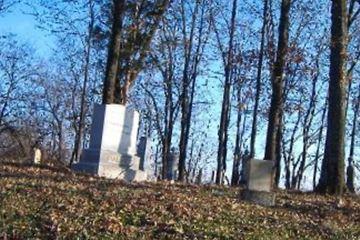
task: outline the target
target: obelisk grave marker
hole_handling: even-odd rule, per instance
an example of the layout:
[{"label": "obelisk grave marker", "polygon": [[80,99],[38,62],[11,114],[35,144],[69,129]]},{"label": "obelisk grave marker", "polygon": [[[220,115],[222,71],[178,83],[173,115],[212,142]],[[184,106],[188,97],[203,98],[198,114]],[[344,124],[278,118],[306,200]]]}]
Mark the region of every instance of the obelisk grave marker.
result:
[{"label": "obelisk grave marker", "polygon": [[85,172],[109,178],[116,178],[128,181],[143,181],[147,179],[146,172],[140,169],[140,159],[136,151],[137,135],[139,124],[139,113],[131,109],[127,106],[116,104],[104,104],[102,105],[95,105],[91,129],[90,144],[89,148],[83,151],[80,162],[72,168],[77,171]]}]

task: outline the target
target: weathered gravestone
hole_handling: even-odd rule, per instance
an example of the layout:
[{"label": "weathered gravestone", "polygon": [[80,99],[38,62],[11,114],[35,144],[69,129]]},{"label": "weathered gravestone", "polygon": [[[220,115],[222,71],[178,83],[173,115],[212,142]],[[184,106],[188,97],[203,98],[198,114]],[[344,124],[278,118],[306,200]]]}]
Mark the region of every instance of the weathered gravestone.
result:
[{"label": "weathered gravestone", "polygon": [[274,165],[273,161],[262,160],[250,159],[244,167],[245,174],[246,180],[246,189],[241,192],[242,199],[262,205],[267,206],[275,206],[275,194],[272,190],[272,184]]},{"label": "weathered gravestone", "polygon": [[136,144],[137,140],[137,135],[139,123],[139,113],[125,106],[117,104],[109,104],[105,105],[95,105],[94,109],[93,122],[91,128],[91,136],[89,148],[83,151],[80,162],[72,168],[77,171],[85,172],[109,178],[116,178],[128,181],[143,181],[147,179],[146,171],[140,170],[140,158],[137,154]]},{"label": "weathered gravestone", "polygon": [[41,156],[42,158],[41,150],[37,148],[34,148],[33,151],[33,163],[36,164],[41,164]]},{"label": "weathered gravestone", "polygon": [[179,161],[179,153],[175,152],[173,148],[172,150],[169,157],[168,162],[167,179],[170,180],[176,180],[177,176],[177,173]]}]

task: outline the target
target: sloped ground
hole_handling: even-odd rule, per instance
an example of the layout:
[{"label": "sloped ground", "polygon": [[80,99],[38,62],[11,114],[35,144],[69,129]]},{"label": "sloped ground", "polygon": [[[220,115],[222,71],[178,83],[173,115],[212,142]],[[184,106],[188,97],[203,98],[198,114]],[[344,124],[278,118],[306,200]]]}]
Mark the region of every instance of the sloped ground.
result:
[{"label": "sloped ground", "polygon": [[77,239],[220,239],[360,239],[360,201],[358,197],[345,196],[341,205],[337,204],[336,198],[320,196],[313,194],[278,192],[277,207],[262,207],[237,200],[238,188],[219,188],[207,186],[195,186],[164,183],[147,183],[129,184],[81,175],[76,175],[67,171],[45,167],[18,166],[11,164],[0,164],[0,238],[9,239]]}]

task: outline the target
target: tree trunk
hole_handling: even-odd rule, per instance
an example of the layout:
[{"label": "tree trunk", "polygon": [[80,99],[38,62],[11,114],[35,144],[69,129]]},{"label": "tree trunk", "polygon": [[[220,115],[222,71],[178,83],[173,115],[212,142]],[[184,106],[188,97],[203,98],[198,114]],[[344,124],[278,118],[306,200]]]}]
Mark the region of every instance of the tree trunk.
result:
[{"label": "tree trunk", "polygon": [[[303,147],[301,155],[301,161],[298,173],[298,179],[297,188],[300,189],[301,182],[303,177],[305,165],[307,157],[307,153],[309,146],[310,135],[310,131],[313,119],[315,114],[316,94],[318,75],[318,74],[313,78],[312,87],[310,101],[304,120],[303,131]],[[317,68],[319,69],[318,63],[318,59],[317,62]]]},{"label": "tree trunk", "polygon": [[232,75],[233,47],[233,41],[235,29],[235,21],[237,6],[237,0],[233,0],[230,31],[229,44],[228,46],[227,59],[225,63],[225,80],[223,96],[222,109],[221,113],[220,126],[218,134],[219,138],[219,142],[217,160],[216,184],[222,184],[224,176],[226,169],[227,143],[228,137],[228,129],[230,114],[230,95]]},{"label": "tree trunk", "polygon": [[261,81],[262,75],[263,59],[264,55],[265,35],[265,31],[267,23],[268,1],[269,0],[265,0],[264,2],[263,17],[263,23],[261,33],[261,41],[260,45],[259,58],[257,68],[256,88],[255,99],[254,107],[253,112],[253,117],[251,134],[250,145],[250,158],[253,158],[255,155],[255,146],[257,131],[257,119],[259,103],[261,91]]},{"label": "tree trunk", "polygon": [[[353,193],[355,192],[354,185],[354,168],[353,164],[354,158],[353,160],[355,140],[356,136],[355,135],[357,127],[357,121],[356,119],[358,115],[359,110],[360,92],[357,101],[354,108],[354,116],[352,126],[350,147],[348,161],[348,166],[346,172],[347,177],[346,178],[346,185],[348,190]],[[353,71],[360,57],[360,51],[355,58],[347,71],[348,85],[348,90],[346,94],[346,102],[345,119],[347,119],[347,116],[350,99],[350,93],[352,85],[352,80]],[[347,27],[347,33],[349,33],[349,29],[360,13],[360,9],[354,12],[355,6],[357,0],[351,0],[349,4],[348,18]],[[350,39],[347,40],[350,41]]]},{"label": "tree trunk", "polygon": [[345,120],[346,91],[347,81],[345,70],[346,60],[347,32],[347,25],[346,0],[332,0],[332,14],[331,39],[330,72],[329,95],[329,105],[327,121],[327,132],[324,157],[319,183],[317,187],[318,192],[341,195],[343,193],[344,185],[344,152]]},{"label": "tree trunk", "polygon": [[[277,53],[276,61],[274,67],[272,74],[272,94],[267,133],[266,141],[265,154],[264,159],[267,160],[276,161],[277,157],[277,149],[278,145],[277,142],[281,140],[279,135],[278,137],[279,130],[281,123],[281,114],[283,106],[283,71],[287,50],[289,31],[289,15],[291,3],[291,0],[282,0],[281,9],[280,21],[279,28],[279,35]],[[274,173],[274,178],[279,174],[275,172],[280,169],[280,165]],[[274,183],[276,182],[274,179]]]},{"label": "tree trunk", "polygon": [[[286,189],[288,189],[292,188],[291,177],[292,179],[291,175],[290,164],[292,164],[292,166],[293,172],[292,170],[293,175],[295,174],[294,171],[295,170],[297,165],[294,161],[295,161],[293,151],[294,151],[294,147],[296,140],[296,134],[299,127],[299,124],[301,120],[301,116],[302,116],[300,111],[298,111],[297,119],[293,128],[292,131],[289,144],[289,149],[287,155],[287,157],[285,163],[285,174],[286,178],[285,181],[285,185]],[[300,105],[302,102],[302,100],[300,100]]]},{"label": "tree trunk", "polygon": [[110,104],[114,103],[114,99],[116,84],[118,69],[119,60],[120,54],[121,36],[122,22],[122,17],[125,6],[125,0],[113,0],[114,7],[113,12],[113,18],[111,38],[108,50],[107,62],[104,82],[103,93],[103,98],[102,100],[103,104]]},{"label": "tree trunk", "polygon": [[[194,31],[194,14],[191,24],[190,34],[189,39],[187,39],[186,26],[185,9],[185,5],[184,1],[181,2],[182,25],[184,52],[184,64],[182,80],[181,97],[181,122],[179,150],[180,150],[179,161],[179,172],[178,181],[185,181],[185,166],[186,162],[187,148],[188,140],[186,136],[188,135],[187,121],[189,113],[189,84],[190,86],[189,79],[189,73],[190,57],[192,48]],[[197,11],[197,4],[195,9]]]},{"label": "tree trunk", "polygon": [[355,192],[354,183],[354,177],[355,179],[354,172],[354,157],[355,143],[356,133],[358,121],[360,102],[360,83],[359,85],[359,94],[356,100],[354,109],[351,136],[351,140],[349,153],[347,171],[346,170],[347,179],[346,184],[349,191],[353,193]]},{"label": "tree trunk", "polygon": [[280,140],[283,138],[282,123],[282,117],[283,113],[281,111],[280,116],[280,121],[277,134],[276,149],[276,157],[274,167],[275,169],[273,186],[274,188],[278,188],[280,180],[281,164],[281,160],[282,156],[281,151],[282,146],[281,145],[282,141]]},{"label": "tree trunk", "polygon": [[78,131],[76,134],[76,138],[75,142],[74,151],[75,154],[74,159],[72,157],[69,164],[70,168],[73,163],[73,160],[78,161],[79,158],[81,153],[82,139],[84,134],[86,106],[86,99],[87,85],[89,77],[89,70],[92,42],[94,23],[94,15],[93,2],[90,0],[89,3],[89,7],[90,21],[88,27],[88,35],[86,41],[85,59],[84,70],[84,76],[81,97],[79,122]]},{"label": "tree trunk", "polygon": [[[172,70],[169,69],[169,73],[165,83],[164,84],[166,87],[165,94],[166,98],[165,105],[165,123],[163,147],[162,158],[163,171],[162,174],[162,179],[166,179],[168,176],[168,163],[171,151],[172,137],[173,133],[174,119],[174,109],[172,89]],[[172,63],[172,59],[170,62]]]},{"label": "tree trunk", "polygon": [[314,165],[313,182],[313,190],[317,189],[316,188],[316,180],[318,164],[320,156],[320,150],[322,139],[323,134],[324,124],[326,113],[327,108],[328,104],[328,97],[325,102],[325,106],[324,106],[322,114],[320,127],[319,131],[317,147],[314,160]]},{"label": "tree trunk", "polygon": [[265,160],[276,160],[276,148],[277,134],[280,122],[280,115],[283,104],[282,100],[283,96],[283,69],[287,50],[288,38],[289,22],[290,0],[282,0],[281,11],[280,23],[279,28],[279,36],[277,54],[277,58],[274,67],[272,75],[272,96],[269,116],[269,120],[267,133],[265,153]]},{"label": "tree trunk", "polygon": [[232,172],[231,185],[234,186],[238,185],[240,176],[239,167],[240,167],[241,155],[241,143],[242,145],[241,138],[241,127],[242,113],[242,109],[240,108],[241,100],[241,87],[240,83],[237,90],[238,106],[239,106],[237,119],[236,124],[237,131],[236,132],[236,136],[234,154],[233,167]]},{"label": "tree trunk", "polygon": [[[153,10],[148,12],[148,16],[152,19],[148,22],[150,26],[142,28],[144,24],[139,22],[139,15],[134,16],[135,20],[131,27],[130,34],[127,39],[120,44],[119,54],[123,57],[122,61],[118,61],[117,70],[117,80],[115,83],[115,89],[113,92],[113,102],[119,104],[126,105],[128,98],[128,93],[130,88],[143,68],[143,62],[148,55],[150,46],[153,38],[160,24],[162,17],[166,11],[171,0],[159,0],[154,2]],[[147,30],[145,34],[141,30]]]},{"label": "tree trunk", "polygon": [[[217,163],[218,161],[216,176],[216,184],[222,184],[225,171],[226,171],[226,159],[227,153],[228,127],[229,123],[230,101],[230,89],[231,87],[230,76],[229,76],[225,77],[227,78],[224,88],[223,99],[221,116],[219,132],[218,134],[219,136],[219,143],[218,152]],[[230,73],[225,74],[230,75]]]},{"label": "tree trunk", "polygon": [[184,137],[187,135],[187,128],[186,126],[187,122],[186,120],[188,116],[188,100],[189,102],[188,95],[188,87],[183,85],[187,84],[183,80],[183,84],[181,98],[181,123],[180,138],[179,151],[180,149],[179,162],[179,173],[178,180],[180,181],[184,181],[185,179],[185,169],[187,150],[187,145],[188,141],[189,140]]}]

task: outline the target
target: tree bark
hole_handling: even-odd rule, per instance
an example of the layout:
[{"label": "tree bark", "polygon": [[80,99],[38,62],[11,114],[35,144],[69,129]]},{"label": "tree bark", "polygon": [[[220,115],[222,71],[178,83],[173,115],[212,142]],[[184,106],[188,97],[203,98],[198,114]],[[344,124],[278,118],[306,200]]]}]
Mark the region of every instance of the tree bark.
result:
[{"label": "tree bark", "polygon": [[[189,70],[191,62],[192,51],[194,38],[195,29],[195,25],[200,1],[196,2],[192,15],[191,22],[191,27],[190,32],[189,39],[187,39],[186,29],[186,25],[185,10],[184,1],[182,1],[182,9],[183,37],[184,51],[185,53],[183,75],[182,81],[181,104],[181,127],[180,132],[179,155],[179,161],[178,170],[179,174],[178,179],[180,181],[185,181],[185,166],[187,155],[188,138],[189,138],[190,129],[192,112],[193,100],[195,92],[195,85],[196,83],[199,52],[201,46],[202,30],[202,26],[200,27],[199,32],[198,44],[195,59],[194,67],[193,72],[189,78]],[[202,21],[203,21],[203,17],[201,16]],[[191,88],[189,88],[191,82]],[[190,91],[190,97],[189,94],[189,89]]]},{"label": "tree bark", "polygon": [[233,49],[233,41],[235,29],[235,21],[237,6],[237,0],[233,0],[231,20],[230,33],[227,57],[225,64],[225,82],[224,87],[222,107],[220,123],[219,131],[218,133],[219,141],[217,161],[216,184],[223,184],[224,175],[226,170],[227,143],[228,137],[228,127],[230,118],[229,114],[230,110],[230,94],[232,73]]},{"label": "tree bark", "polygon": [[104,82],[103,91],[103,98],[102,100],[103,104],[110,104],[114,103],[115,99],[114,99],[118,69],[119,60],[120,54],[121,36],[122,22],[122,16],[124,11],[125,5],[125,0],[113,0],[114,7],[113,12],[113,18],[111,38],[108,50],[107,62]]},{"label": "tree bark", "polygon": [[354,113],[353,118],[351,136],[351,140],[349,152],[348,163],[347,169],[346,173],[347,177],[346,185],[348,190],[353,193],[355,192],[354,183],[354,177],[355,179],[354,172],[354,157],[355,143],[356,133],[358,122],[359,111],[360,103],[360,83],[359,86],[358,90],[359,92],[356,100],[353,115]]},{"label": "tree bark", "polygon": [[[348,161],[348,165],[346,171],[346,185],[348,190],[353,193],[355,192],[354,185],[354,157],[355,143],[357,124],[357,118],[359,113],[360,89],[360,84],[359,86],[359,94],[354,107],[354,113],[353,111],[354,116],[352,122],[351,139],[349,153]],[[348,90],[346,94],[346,102],[345,119],[347,119],[348,108],[350,100],[350,93],[352,85],[352,80],[353,71],[360,57],[360,51],[358,53],[347,71],[348,85]],[[354,12],[355,8],[356,0],[351,0],[349,4],[348,18],[347,27],[347,32],[349,35],[349,30],[353,23],[360,14],[360,7]],[[347,40],[350,41],[350,39]]]},{"label": "tree bark", "polygon": [[281,111],[280,116],[280,121],[278,129],[276,139],[277,137],[276,144],[276,157],[274,167],[275,171],[274,176],[273,188],[278,188],[280,180],[281,164],[282,153],[281,155],[282,142],[281,140],[283,137],[283,129],[282,124],[283,120],[283,114]]},{"label": "tree bark", "polygon": [[[148,26],[140,27],[144,25],[138,13],[135,17],[135,23],[132,24],[131,34],[128,38],[125,44],[121,44],[119,52],[123,57],[122,61],[118,61],[117,78],[115,85],[115,89],[113,92],[114,103],[125,105],[128,100],[128,94],[130,87],[131,87],[141,71],[143,67],[143,62],[148,55],[150,46],[153,38],[160,24],[162,17],[166,11],[171,0],[158,0],[154,2],[153,10],[149,11],[146,17],[152,19],[148,22]],[[146,30],[146,35],[141,31]]]},{"label": "tree bark", "polygon": [[[310,131],[315,113],[316,99],[316,95],[317,83],[319,74],[317,73],[315,77],[312,80],[312,85],[310,101],[309,106],[306,112],[304,120],[303,129],[303,147],[301,155],[301,162],[299,167],[297,184],[297,188],[300,189],[300,187],[304,172],[305,168],[305,165],[307,157],[307,152],[309,147],[310,135]],[[319,59],[317,59],[316,66],[318,70],[319,68]]]},{"label": "tree bark", "polygon": [[76,134],[76,137],[74,149],[75,154],[73,159],[72,157],[69,166],[71,167],[74,160],[78,161],[81,153],[82,137],[83,139],[85,124],[86,102],[87,82],[88,84],[89,74],[90,60],[92,44],[92,40],[94,27],[95,16],[94,15],[94,8],[92,0],[89,0],[89,14],[90,20],[88,26],[88,35],[86,39],[86,48],[84,52],[85,57],[84,70],[84,76],[82,90],[81,94],[80,111],[78,131]]},{"label": "tree bark", "polygon": [[344,185],[344,153],[345,121],[346,93],[347,79],[345,70],[346,60],[347,34],[347,11],[346,0],[332,0],[332,14],[331,39],[330,70],[329,97],[329,105],[327,121],[327,133],[326,137],[324,159],[322,165],[320,179],[317,188],[317,192],[340,195],[343,193]]},{"label": "tree bark", "polygon": [[[289,15],[291,3],[291,0],[282,0],[281,9],[280,21],[279,28],[279,35],[277,53],[276,61],[274,67],[272,74],[272,94],[267,133],[266,141],[265,154],[264,159],[267,160],[276,161],[277,157],[277,153],[278,141],[281,141],[280,136],[278,136],[279,130],[281,123],[281,114],[283,106],[283,77],[284,67],[287,50],[288,41],[289,33]],[[280,165],[274,173],[274,177],[280,173],[275,173],[280,169]],[[274,178],[274,183],[276,182]]]},{"label": "tree bark", "polygon": [[[296,134],[299,127],[299,124],[301,120],[301,113],[299,110],[298,113],[296,121],[292,130],[289,145],[289,149],[286,155],[284,152],[284,156],[285,162],[284,160],[285,166],[285,185],[286,189],[288,189],[292,188],[291,178],[293,178],[291,175],[290,164],[292,164],[293,173],[294,175],[294,169],[295,169],[297,165],[294,161],[294,154],[293,154],[295,142],[296,142]],[[302,103],[302,99],[300,99],[300,104]],[[281,139],[282,142],[285,139]],[[285,144],[282,145],[285,147]]]},{"label": "tree bark", "polygon": [[320,156],[320,150],[322,139],[324,126],[325,118],[327,110],[328,102],[328,96],[325,102],[325,105],[322,112],[321,122],[319,132],[317,143],[317,147],[314,160],[314,164],[313,181],[313,190],[317,189],[316,188],[316,180],[318,164]]},{"label": "tree bark", "polygon": [[[171,148],[173,131],[174,121],[174,113],[175,107],[174,109],[173,94],[172,95],[173,87],[172,85],[173,77],[172,67],[170,67],[167,75],[168,75],[164,83],[166,87],[165,92],[166,99],[165,104],[165,120],[164,118],[165,123],[163,147],[162,159],[163,169],[162,175],[162,179],[166,179],[168,176],[168,160],[170,156],[170,152]],[[172,59],[171,57],[170,63],[172,63]]]},{"label": "tree bark", "polygon": [[241,136],[241,131],[242,113],[243,113],[241,107],[240,109],[241,103],[241,82],[237,88],[238,107],[239,106],[236,124],[236,130],[237,128],[236,135],[235,145],[234,154],[233,167],[232,172],[231,185],[234,186],[238,185],[240,178],[240,174],[239,170],[241,158],[241,143],[242,145]]},{"label": "tree bark", "polygon": [[268,1],[269,0],[265,0],[264,2],[263,17],[263,23],[261,33],[261,41],[260,45],[259,58],[257,68],[256,89],[255,100],[253,112],[252,128],[251,132],[250,147],[250,158],[253,158],[255,155],[255,147],[257,131],[257,119],[261,89],[261,85],[262,71],[264,54],[265,36],[265,32],[267,23]]}]

